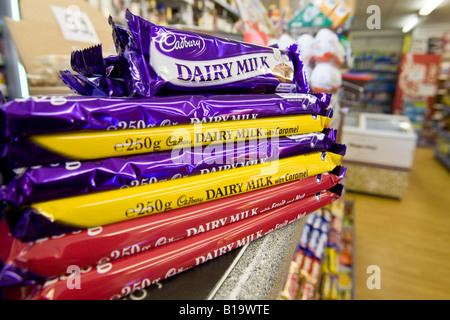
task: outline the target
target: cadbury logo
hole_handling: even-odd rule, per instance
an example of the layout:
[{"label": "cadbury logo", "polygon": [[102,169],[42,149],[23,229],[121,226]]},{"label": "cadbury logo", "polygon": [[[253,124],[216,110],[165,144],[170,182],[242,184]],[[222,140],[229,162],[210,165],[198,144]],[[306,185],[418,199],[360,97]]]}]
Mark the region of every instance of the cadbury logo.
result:
[{"label": "cadbury logo", "polygon": [[187,39],[187,36],[178,36],[172,33],[166,33],[161,37],[159,45],[161,49],[165,52],[171,52],[175,50],[189,49],[192,48],[202,52],[205,46],[204,40],[200,38]]}]

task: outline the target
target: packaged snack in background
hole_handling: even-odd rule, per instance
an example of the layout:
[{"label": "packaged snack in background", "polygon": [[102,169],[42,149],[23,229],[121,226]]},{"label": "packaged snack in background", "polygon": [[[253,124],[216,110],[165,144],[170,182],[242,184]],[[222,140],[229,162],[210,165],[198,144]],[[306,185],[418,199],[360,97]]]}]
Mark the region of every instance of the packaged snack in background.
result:
[{"label": "packaged snack in background", "polygon": [[349,18],[352,13],[352,11],[351,7],[341,1],[333,11],[330,18],[332,20],[332,24],[333,28],[338,28],[342,26]]},{"label": "packaged snack in background", "polygon": [[297,38],[297,42],[299,46],[301,56],[305,66],[307,66],[311,64],[314,57],[313,45],[314,43],[314,37],[310,34],[306,33],[301,35]]},{"label": "packaged snack in background", "polygon": [[293,261],[298,265],[299,269],[301,269],[303,265],[303,260],[305,256],[302,250],[301,249],[297,249],[294,255]]},{"label": "packaged snack in background", "polygon": [[319,241],[320,233],[321,235],[320,230],[316,229],[313,228],[310,234],[308,243],[307,248],[308,252],[314,253],[316,250]]},{"label": "packaged snack in background", "polygon": [[322,28],[316,33],[314,40],[313,48],[314,54],[314,59],[319,63],[323,62],[327,62],[332,64],[339,68],[344,61],[345,57],[345,52],[343,47],[339,40],[337,34],[331,30],[327,28]]},{"label": "packaged snack in background", "polygon": [[319,261],[319,260],[314,259],[312,263],[310,274],[310,278],[308,280],[313,284],[315,288],[317,288],[319,284],[321,273],[321,264]]},{"label": "packaged snack in background", "polygon": [[328,236],[327,233],[322,232],[320,235],[317,245],[314,251],[314,256],[320,261],[323,257],[326,245],[327,245]]},{"label": "packaged snack in background", "polygon": [[314,285],[308,282],[304,281],[305,282],[301,282],[299,297],[299,300],[314,300],[315,294],[315,290]]},{"label": "packaged snack in background", "polygon": [[339,1],[335,0],[326,0],[322,2],[321,3],[320,8],[323,13],[328,16],[331,16],[333,12],[338,5]]},{"label": "packaged snack in background", "polygon": [[317,214],[315,216],[314,222],[313,220],[312,227],[315,229],[321,230],[319,229],[321,229],[322,221],[321,215]]},{"label": "packaged snack in background", "polygon": [[333,229],[330,229],[328,233],[328,246],[331,247],[338,249],[341,247],[341,233]]},{"label": "packaged snack in background", "polygon": [[325,92],[329,93],[336,92],[342,85],[342,76],[339,68],[331,63],[327,62],[321,62],[316,64],[311,73],[311,78],[310,82],[312,87],[314,91],[319,92]]},{"label": "packaged snack in background", "polygon": [[338,296],[338,280],[337,276],[335,276],[328,274],[324,274],[322,279],[321,292],[321,299],[324,300],[337,300]]},{"label": "packaged snack in background", "polygon": [[296,300],[298,296],[298,293],[300,284],[300,280],[299,267],[296,262],[292,261],[290,265],[290,267],[285,284],[281,293],[280,292],[280,296],[282,299],[289,300]]},{"label": "packaged snack in background", "polygon": [[[300,238],[299,243],[300,248],[304,249],[307,248],[309,240],[309,235],[311,228],[311,226],[310,225],[306,223],[303,228],[302,231]],[[310,217],[311,215],[307,216]]]}]

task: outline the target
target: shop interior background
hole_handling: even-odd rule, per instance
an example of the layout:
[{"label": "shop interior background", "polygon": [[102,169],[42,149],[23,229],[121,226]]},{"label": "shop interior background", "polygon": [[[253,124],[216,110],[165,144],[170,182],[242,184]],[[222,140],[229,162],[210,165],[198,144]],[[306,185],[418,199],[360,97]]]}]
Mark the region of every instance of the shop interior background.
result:
[{"label": "shop interior background", "polygon": [[[449,117],[450,113],[450,18],[450,0],[438,1],[438,7],[428,15],[423,16],[418,13],[424,5],[435,1],[417,0],[408,1],[346,0],[346,4],[353,10],[346,24],[332,30],[347,41],[346,61],[339,66],[341,86],[332,93],[338,98],[346,84],[349,91],[356,90],[358,95],[346,105],[339,106],[345,113],[336,112],[348,123],[335,124],[343,134],[349,147],[345,165],[359,165],[364,162],[370,170],[377,166],[386,171],[370,171],[373,175],[391,180],[364,185],[352,184],[351,173],[348,181],[346,199],[354,213],[353,256],[353,268],[351,293],[343,297],[357,299],[450,299],[450,279],[446,272],[450,264],[450,221],[447,198],[449,193],[450,151]],[[86,0],[104,19],[106,37],[110,37],[107,18],[110,14],[117,22],[123,22],[125,8],[161,25],[170,25],[238,40],[246,40],[240,12],[236,0],[156,0],[146,1]],[[0,2],[2,17],[0,21],[0,89],[7,100],[35,95],[72,94],[56,75],[58,70],[69,67],[70,55],[59,54],[51,48],[47,57],[34,62],[33,72],[27,72],[18,54],[18,49],[11,40],[3,16],[19,22],[21,18],[18,0]],[[352,159],[352,147],[361,148],[360,138],[370,130],[356,126],[350,122],[378,123],[378,118],[370,118],[373,114],[406,117],[412,128],[406,136],[388,135],[392,148],[384,154],[367,153],[365,158]],[[269,44],[284,45],[304,34],[316,34],[321,27],[302,27],[290,29],[288,24],[311,2],[306,0],[261,0],[262,7],[270,19],[276,35]],[[423,96],[413,95],[402,89],[401,80],[422,84]],[[370,287],[369,279],[377,271],[381,271],[381,288]],[[411,153],[397,155],[393,154],[409,143],[413,145]],[[396,173],[388,170],[400,164],[400,159],[409,162]],[[354,116],[361,112],[372,114],[363,120]],[[355,80],[354,74],[370,77]],[[415,22],[408,30],[404,29],[411,21]],[[39,38],[31,42],[39,47]]]}]

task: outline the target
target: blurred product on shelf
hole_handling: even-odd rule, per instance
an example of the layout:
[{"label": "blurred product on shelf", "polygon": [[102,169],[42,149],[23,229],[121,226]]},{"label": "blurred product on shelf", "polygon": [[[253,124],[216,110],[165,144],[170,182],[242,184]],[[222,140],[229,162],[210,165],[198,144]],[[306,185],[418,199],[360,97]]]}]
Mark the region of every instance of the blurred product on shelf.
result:
[{"label": "blurred product on shelf", "polygon": [[305,69],[306,76],[309,81],[311,88],[314,92],[319,92],[336,93],[342,84],[342,77],[340,69],[345,60],[345,54],[344,49],[337,35],[329,29],[321,28],[314,37],[309,34],[303,34],[298,37],[297,40]]},{"label": "blurred product on shelf", "polygon": [[266,46],[274,44],[280,35],[278,33],[269,17],[267,10],[260,0],[236,0],[237,7],[239,11],[241,22],[243,25],[244,41],[253,44]]},{"label": "blurred product on shelf", "polygon": [[354,65],[350,72],[365,74],[371,77],[364,90],[364,95],[360,101],[364,105],[363,109],[367,112],[392,114],[393,110],[394,101],[397,79],[397,75],[399,67],[399,59],[398,54],[381,51],[359,51],[354,53]]},{"label": "blurred product on shelf", "polygon": [[91,1],[91,4],[104,14],[105,17],[111,16],[114,21],[121,25],[126,25],[126,20],[125,13],[128,8],[132,13],[161,26],[178,26],[188,30],[195,30],[210,33],[218,32],[227,34],[241,38],[238,29],[240,14],[235,0],[208,0],[176,1],[154,0],[148,1]]},{"label": "blurred product on shelf", "polygon": [[450,167],[448,159],[449,129],[450,87],[450,49],[447,52],[443,51],[440,69],[438,88],[434,106],[432,110],[426,119],[421,132],[421,138],[425,145],[435,147],[436,156],[448,167]]},{"label": "blurred product on shelf", "polygon": [[342,76],[340,70],[336,66],[331,63],[326,62],[322,62],[317,64],[314,68],[311,74],[311,83],[313,87],[315,92],[336,92],[342,85]]},{"label": "blurred product on shelf", "polygon": [[418,145],[423,146],[430,143],[429,136],[433,134],[430,130],[429,120],[432,115],[434,106],[438,92],[439,79],[441,59],[441,55],[428,53],[424,54],[406,53],[402,57],[395,96],[393,113],[397,114],[401,114],[408,117],[413,125],[418,136]]},{"label": "blurred product on shelf", "polygon": [[8,95],[8,89],[7,84],[4,73],[0,71],[0,92],[2,93],[3,97],[7,97]]},{"label": "blurred product on shelf", "polygon": [[325,206],[311,214],[307,218],[300,237],[297,248],[292,259],[289,271],[283,289],[280,293],[279,299],[288,300],[349,300],[354,299],[353,279],[354,233],[354,218],[353,203],[345,200],[345,195],[329,205]]},{"label": "blurred product on shelf", "polygon": [[450,107],[445,105],[444,105],[442,110],[443,114],[441,119],[438,125],[437,135],[435,141],[434,151],[437,158],[450,170]]},{"label": "blurred product on shelf", "polygon": [[297,39],[297,40],[303,61],[306,66],[311,66],[314,56],[314,37],[310,34],[308,33],[300,35]]},{"label": "blurred product on shelf", "polygon": [[345,56],[343,47],[336,33],[328,29],[320,29],[315,36],[313,47],[314,59],[318,62],[328,62],[333,64],[339,67],[343,64]]}]

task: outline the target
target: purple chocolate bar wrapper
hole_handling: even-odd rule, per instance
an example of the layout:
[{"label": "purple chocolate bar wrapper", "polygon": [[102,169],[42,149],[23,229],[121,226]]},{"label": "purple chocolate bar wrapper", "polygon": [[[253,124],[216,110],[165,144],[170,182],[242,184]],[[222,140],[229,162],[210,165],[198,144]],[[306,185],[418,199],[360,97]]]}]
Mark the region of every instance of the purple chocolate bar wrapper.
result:
[{"label": "purple chocolate bar wrapper", "polygon": [[[13,236],[23,241],[32,241],[41,238],[79,230],[79,228],[50,220],[41,213],[26,206],[16,207],[10,205],[6,205],[6,202],[0,202],[0,215],[3,213]],[[347,149],[345,145],[335,143],[322,153],[330,152],[344,156]],[[345,171],[342,171],[341,166],[339,166],[332,170],[338,174],[344,174]]]},{"label": "purple chocolate bar wrapper", "polygon": [[[31,271],[25,267],[21,266],[11,263],[7,263],[3,264],[3,262],[0,258],[0,269],[1,273],[0,282],[0,287],[17,286],[21,286],[34,285],[40,282],[42,283],[48,280],[48,277],[41,275]],[[332,171],[330,173],[335,175],[342,179],[345,177],[346,167],[338,166]],[[343,184],[337,184],[328,190],[339,195],[341,195],[343,191]],[[319,179],[322,175],[318,175]],[[320,193],[315,195],[320,196]],[[74,231],[80,231],[78,230],[71,230]]]},{"label": "purple chocolate bar wrapper", "polygon": [[90,96],[123,97],[128,96],[126,79],[130,79],[127,76],[128,62],[124,59],[122,54],[115,56],[111,56],[103,58],[101,45],[97,45],[80,51],[73,51],[71,55],[71,68],[79,74],[73,74],[66,70],[60,71],[60,78],[71,90],[78,94]]},{"label": "purple chocolate bar wrapper", "polygon": [[75,96],[34,97],[12,100],[0,106],[0,138],[27,136],[31,135],[79,130],[109,130],[152,127],[200,122],[213,122],[251,119],[283,115],[310,114],[329,116],[329,94],[253,94],[229,95],[190,95],[182,96],[142,98],[118,98]]},{"label": "purple chocolate bar wrapper", "polygon": [[310,93],[298,45],[294,44],[285,50],[246,43],[178,29],[158,26],[126,10],[126,17],[128,30],[115,24],[110,17],[109,21],[113,30],[113,37],[119,54],[116,58],[121,77],[108,76],[101,66],[101,50],[88,49],[77,52],[71,59],[72,68],[79,74],[71,74],[68,70],[61,72],[61,78],[67,86],[77,93],[86,95],[131,96],[144,96],[148,97],[156,95],[193,93],[272,93],[281,91]]},{"label": "purple chocolate bar wrapper", "polygon": [[0,139],[0,163],[2,168],[11,169],[73,160],[45,149],[25,137],[29,135],[54,132],[64,132],[73,130],[113,130],[196,123],[242,120],[249,120],[273,116],[304,114],[318,114],[332,119],[334,109],[326,107],[327,95],[293,94],[247,94],[245,95],[230,95],[141,98],[106,98],[75,96],[59,97],[35,97],[11,101],[0,108],[0,117],[4,126],[3,134],[6,138]]},{"label": "purple chocolate bar wrapper", "polygon": [[[301,76],[304,72],[299,50],[297,45],[293,45],[287,50],[288,54],[274,48],[259,46],[248,43],[219,38],[187,31],[159,26],[131,13],[127,10],[126,15],[127,25],[131,38],[124,51],[124,55],[130,66],[130,74],[133,86],[129,92],[145,96],[152,96],[159,91],[176,92],[190,92],[194,89],[198,92],[207,92],[211,90],[218,92],[275,92],[279,84],[288,82],[296,85],[297,92],[309,92],[309,87],[305,81],[306,77]],[[273,75],[273,70],[278,66],[291,64],[297,71],[289,81],[281,80]]]},{"label": "purple chocolate bar wrapper", "polygon": [[334,144],[336,139],[336,129],[324,129],[323,132],[284,137],[274,140],[247,142],[241,145],[235,144],[231,150],[224,146],[220,152],[216,149],[212,154],[208,147],[201,148],[200,152],[194,149],[174,152],[164,152],[128,157],[111,158],[98,161],[76,161],[34,168],[16,170],[17,176],[0,190],[0,199],[15,206],[64,197],[68,194],[73,195],[135,186],[200,174],[231,169],[237,167],[256,164],[278,158],[282,158],[317,151],[326,150]]}]

